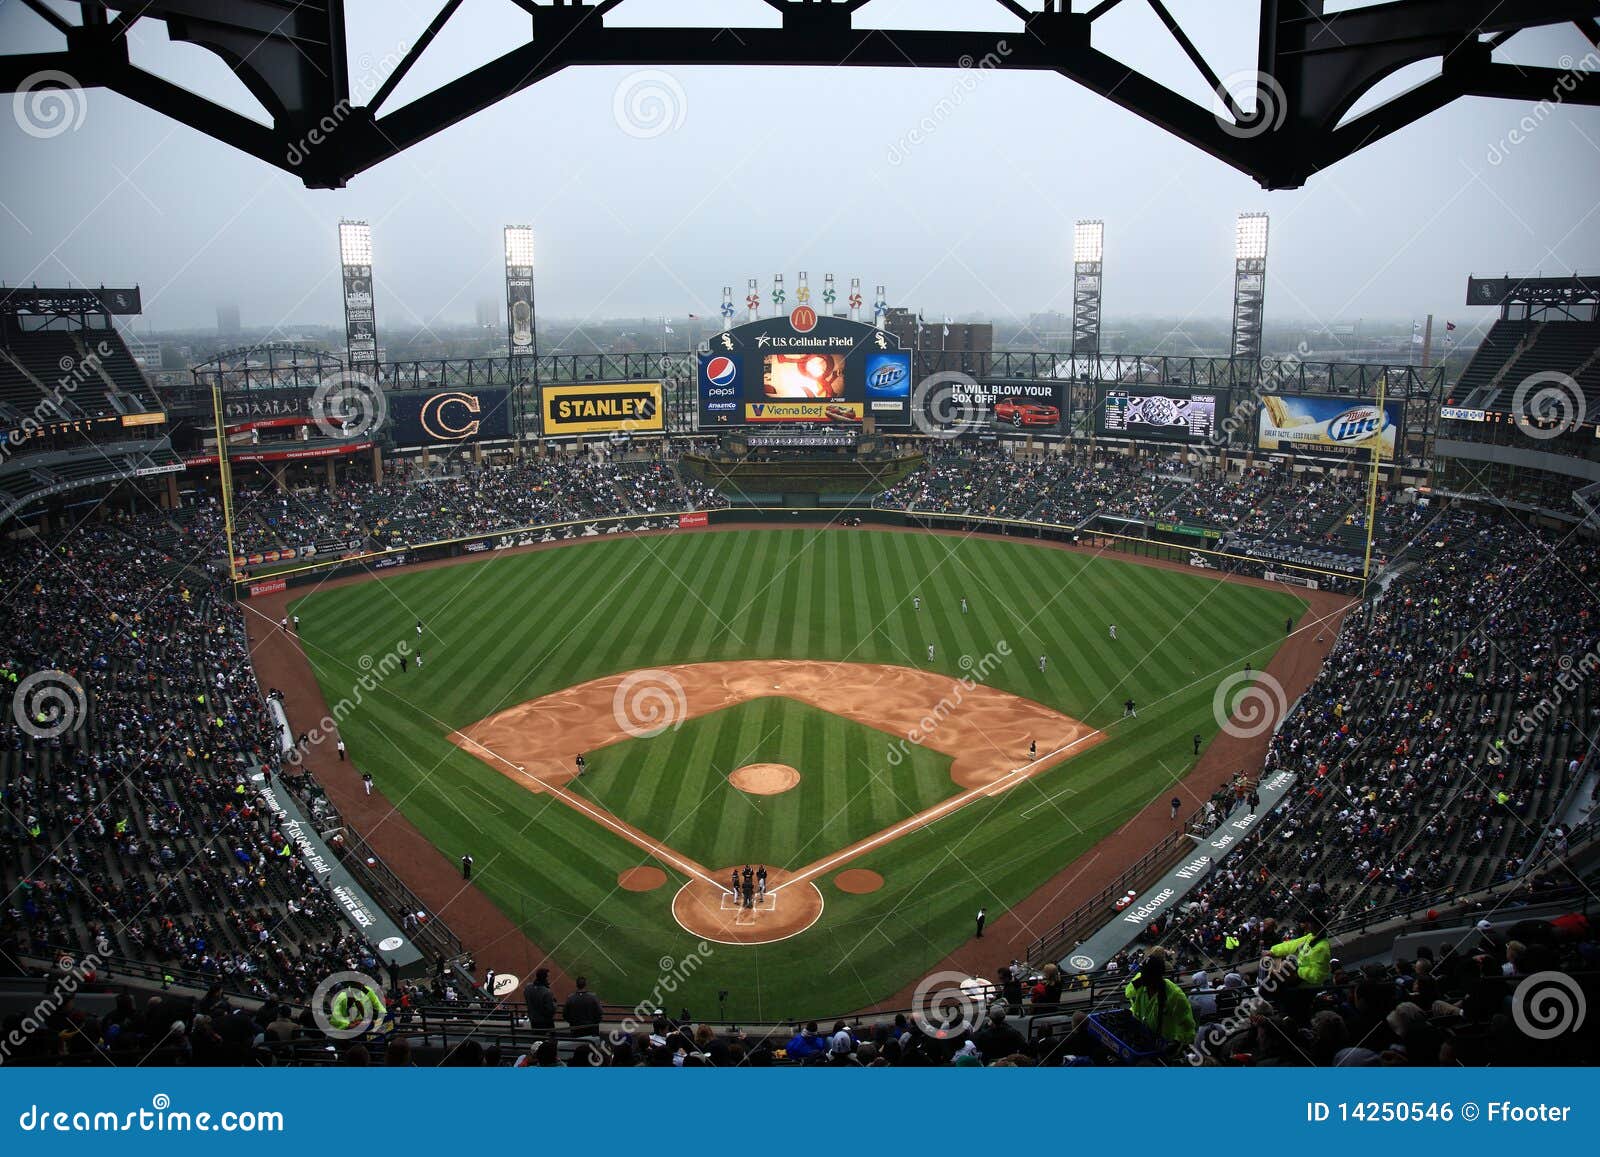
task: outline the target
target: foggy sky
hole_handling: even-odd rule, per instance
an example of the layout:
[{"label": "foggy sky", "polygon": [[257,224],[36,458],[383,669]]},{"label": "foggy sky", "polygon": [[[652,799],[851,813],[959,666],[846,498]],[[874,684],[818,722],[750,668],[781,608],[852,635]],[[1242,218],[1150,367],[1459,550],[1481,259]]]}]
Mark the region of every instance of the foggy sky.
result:
[{"label": "foggy sky", "polygon": [[[1273,214],[1266,317],[1331,322],[1435,315],[1473,324],[1488,311],[1463,307],[1467,274],[1600,272],[1600,109],[1550,108],[1517,145],[1508,138],[1532,104],[1463,100],[1316,176],[1301,190],[1266,193],[1243,175],[1057,75],[933,70],[671,68],[663,79],[611,68],[562,72],[355,178],[344,191],[308,191],[284,173],[101,89],[84,93],[81,125],[47,140],[25,134],[8,108],[0,118],[0,277],[8,284],[141,284],[150,326],[211,328],[218,302],[237,302],[247,328],[339,322],[336,225],[341,216],[373,222],[378,326],[470,322],[479,299],[503,297],[502,224],[535,226],[540,316],[595,318],[716,313],[725,283],[742,299],[745,280],[808,270],[816,291],[825,272],[888,287],[888,301],[927,312],[1022,321],[1037,310],[1070,310],[1070,244],[1074,218],[1106,220],[1105,328],[1136,316],[1216,318],[1229,313],[1234,215],[1249,208]],[[528,18],[511,4],[466,4],[385,106],[387,111],[527,39]],[[438,9],[438,0],[350,0],[351,83],[369,93]],[[1205,86],[1144,4],[1132,0],[1095,25],[1095,45],[1209,107]],[[168,42],[161,24],[146,22],[131,41],[135,63],[260,120],[264,114],[221,63],[204,50]],[[1255,67],[1254,0],[1175,0],[1169,6],[1221,76]],[[856,25],[1016,29],[1018,24],[990,0],[873,0]],[[612,23],[774,25],[777,15],[757,0],[627,0]],[[1518,35],[1496,59],[1556,67],[1563,55],[1580,61],[1592,48],[1571,26]],[[7,52],[54,50],[60,39],[15,0],[0,0],[0,43]],[[665,122],[641,125],[616,111],[640,85],[666,96]],[[1390,78],[1378,91],[1389,96],[1437,72],[1435,61]],[[918,144],[907,136],[920,122],[935,125]]]}]

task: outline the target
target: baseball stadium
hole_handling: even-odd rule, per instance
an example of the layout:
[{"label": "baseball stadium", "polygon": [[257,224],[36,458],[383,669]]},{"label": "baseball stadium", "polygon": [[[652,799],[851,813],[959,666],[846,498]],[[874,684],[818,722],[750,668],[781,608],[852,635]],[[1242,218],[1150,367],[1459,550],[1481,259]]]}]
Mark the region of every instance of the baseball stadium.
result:
[{"label": "baseball stadium", "polygon": [[[454,3],[428,6],[378,81],[360,79],[344,3],[16,3],[0,19],[66,45],[3,56],[16,105],[0,292],[0,678],[9,684],[0,753],[0,1070],[457,1068],[1576,1068],[1595,1064],[1600,956],[1600,233],[1592,217],[1600,5],[1261,4],[1253,106],[1211,70],[1194,6],[1142,6],[1219,107],[1197,105],[1090,46],[1131,4],[995,3],[1010,37],[930,27],[868,32],[869,3],[766,2],[769,21],[728,35],[620,24],[617,2],[506,5],[534,36],[421,96],[411,66],[456,49]],[[520,225],[478,219],[501,156],[472,178],[427,153],[504,97],[600,66],[645,68],[670,107],[641,114],[616,86],[617,139],[572,147],[571,166],[671,166],[691,65],[764,86],[844,61],[886,86],[925,64],[937,93],[1056,72],[1198,171],[1252,179],[1195,251],[1222,254],[1203,290],[1167,285],[1139,265],[1153,223],[1113,172],[1048,195],[1055,219],[974,224],[1020,280],[1047,266],[1061,311],[1020,310],[963,259],[901,252],[928,188],[886,192],[874,246],[804,248],[731,191],[722,235],[695,217],[693,277],[671,270],[642,323],[605,304],[669,243],[532,179],[485,202]],[[240,288],[215,289],[188,204],[88,150],[113,110],[227,164],[181,175],[192,196],[236,200],[234,230],[281,196],[291,215],[236,280],[295,287],[270,329],[239,326]],[[146,70],[139,29],[240,79],[271,116],[258,122]],[[898,181],[967,122],[986,133],[988,89],[910,124],[874,181]],[[1463,108],[1510,143],[1428,140],[1473,176],[1408,165],[1399,142]],[[1336,200],[1426,238],[1377,262],[1319,214]],[[77,182],[119,202],[116,226],[38,217]],[[457,259],[493,288],[476,325],[449,332]],[[940,179],[1033,182],[1027,170],[950,151]],[[441,241],[404,201],[438,192],[472,203]],[[1283,201],[1365,163],[1370,148],[1395,181],[1343,184],[1329,201]],[[1459,195],[1484,208],[1483,225],[1439,239],[1427,231]],[[1433,80],[1372,106],[1396,71],[1432,61]],[[395,201],[361,198],[378,165],[407,174]],[[1500,46],[1522,32],[1552,58],[1509,62]],[[653,198],[712,196],[662,169]],[[181,300],[218,313],[216,329],[179,324]],[[1150,331],[1169,293],[1185,320]]]}]

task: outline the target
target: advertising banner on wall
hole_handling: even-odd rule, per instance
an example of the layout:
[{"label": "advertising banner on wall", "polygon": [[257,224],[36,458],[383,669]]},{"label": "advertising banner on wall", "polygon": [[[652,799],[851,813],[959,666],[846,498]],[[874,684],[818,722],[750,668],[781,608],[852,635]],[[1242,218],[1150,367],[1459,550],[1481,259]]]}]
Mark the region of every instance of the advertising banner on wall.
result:
[{"label": "advertising banner on wall", "polygon": [[1265,451],[1339,455],[1368,454],[1376,444],[1382,460],[1393,460],[1400,435],[1404,412],[1404,402],[1386,401],[1381,414],[1375,400],[1332,397],[1264,395],[1258,417],[1258,448]]},{"label": "advertising banner on wall", "polygon": [[345,264],[342,268],[343,292],[346,316],[348,354],[352,367],[375,368],[377,360],[377,344],[373,298],[372,269],[370,265]]},{"label": "advertising banner on wall", "polygon": [[475,390],[390,391],[387,396],[391,435],[397,446],[404,447],[457,443],[463,444],[512,436],[510,391],[503,388]]},{"label": "advertising banner on wall", "polygon": [[567,385],[545,385],[541,387],[542,432],[547,438],[599,433],[657,433],[664,429],[663,387],[661,381],[636,381],[619,383],[586,383]]},{"label": "advertising banner on wall", "polygon": [[1186,442],[1210,441],[1215,433],[1218,411],[1226,412],[1226,395],[1215,391],[1165,390],[1138,390],[1110,388],[1100,393],[1096,416],[1096,432],[1104,436]]},{"label": "advertising banner on wall", "polygon": [[858,424],[869,418],[888,428],[904,428],[910,424],[911,356],[889,332],[861,323],[820,314],[806,304],[787,313],[750,322],[714,335],[698,359],[698,420],[701,429],[775,423]]},{"label": "advertising banner on wall", "polygon": [[510,353],[515,356],[532,354],[534,342],[532,266],[507,266],[507,301]]}]

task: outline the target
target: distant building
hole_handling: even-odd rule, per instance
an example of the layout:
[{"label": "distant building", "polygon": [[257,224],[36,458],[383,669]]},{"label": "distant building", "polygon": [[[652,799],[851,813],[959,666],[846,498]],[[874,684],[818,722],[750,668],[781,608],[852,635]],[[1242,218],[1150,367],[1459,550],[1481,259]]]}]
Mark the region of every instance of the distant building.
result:
[{"label": "distant building", "polygon": [[916,314],[910,309],[890,308],[886,314],[884,328],[898,339],[903,350],[915,351],[915,377],[919,380],[929,374],[943,370],[955,370],[981,377],[989,372],[994,345],[992,324],[985,323],[944,322],[943,317],[925,317],[919,333]]},{"label": "distant building", "polygon": [[241,333],[240,311],[236,303],[217,306],[217,331],[220,336],[235,336]]},{"label": "distant building", "polygon": [[481,329],[491,329],[498,328],[500,323],[500,305],[494,298],[482,298],[477,301],[476,308],[476,325]]}]

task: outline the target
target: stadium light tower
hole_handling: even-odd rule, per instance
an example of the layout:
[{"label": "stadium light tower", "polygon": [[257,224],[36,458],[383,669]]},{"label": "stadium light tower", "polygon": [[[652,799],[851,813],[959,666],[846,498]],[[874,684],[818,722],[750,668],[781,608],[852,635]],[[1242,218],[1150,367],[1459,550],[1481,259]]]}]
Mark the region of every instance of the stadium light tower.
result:
[{"label": "stadium light tower", "polygon": [[1100,346],[1101,322],[1101,295],[1104,228],[1102,220],[1081,220],[1075,223],[1073,238],[1074,283],[1071,349],[1075,362],[1078,355],[1097,357]]},{"label": "stadium light tower", "polygon": [[346,323],[347,351],[347,366],[353,372],[361,372],[377,379],[377,351],[373,291],[371,228],[367,222],[343,220],[339,222],[339,244]]},{"label": "stadium light tower", "polygon": [[1253,382],[1261,356],[1265,274],[1268,245],[1268,215],[1264,212],[1245,212],[1238,216],[1236,224],[1236,262],[1231,354],[1233,359],[1246,364],[1248,374]]},{"label": "stadium light tower", "polygon": [[[533,282],[534,236],[530,226],[505,226],[504,230],[508,347],[513,392],[520,396],[526,382],[531,382],[536,406],[538,361],[535,302]],[[520,397],[512,409],[519,425],[526,406]]]}]

